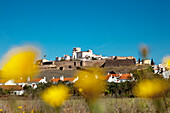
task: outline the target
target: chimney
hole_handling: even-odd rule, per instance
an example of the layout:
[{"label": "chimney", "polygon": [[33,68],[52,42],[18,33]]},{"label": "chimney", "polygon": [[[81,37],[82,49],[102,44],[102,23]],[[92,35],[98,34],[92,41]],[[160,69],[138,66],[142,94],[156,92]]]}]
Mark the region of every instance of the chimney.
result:
[{"label": "chimney", "polygon": [[61,76],[60,79],[62,81],[64,81],[64,76]]},{"label": "chimney", "polygon": [[46,77],[44,77],[45,82],[46,81]]}]

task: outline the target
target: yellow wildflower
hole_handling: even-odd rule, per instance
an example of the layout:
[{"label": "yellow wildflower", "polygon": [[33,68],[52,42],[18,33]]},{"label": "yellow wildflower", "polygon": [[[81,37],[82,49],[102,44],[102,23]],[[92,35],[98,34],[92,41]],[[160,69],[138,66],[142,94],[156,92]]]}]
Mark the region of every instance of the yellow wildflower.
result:
[{"label": "yellow wildflower", "polygon": [[103,76],[103,73],[101,69],[97,68],[90,68],[83,70],[78,73],[77,74],[78,78],[79,77],[78,81],[75,82],[75,87],[82,89],[80,90],[84,92],[84,96],[86,99],[90,99],[92,100],[96,99],[103,90],[105,87],[105,81],[98,79],[99,78],[101,77],[99,76]]},{"label": "yellow wildflower", "polygon": [[1,77],[5,79],[17,79],[22,77],[23,78],[27,78],[28,76],[31,77],[34,75],[37,70],[38,69],[36,65],[34,65],[36,59],[38,55],[38,50],[36,48],[28,46],[23,46],[25,47],[21,47],[15,48],[11,50],[6,54],[2,60],[3,67],[1,73]]},{"label": "yellow wildflower", "polygon": [[18,106],[19,109],[22,109],[22,106]]},{"label": "yellow wildflower", "polygon": [[151,80],[144,80],[139,82],[134,88],[134,90],[133,90],[135,95],[139,97],[149,98],[153,98],[160,97],[167,93],[169,89],[169,83],[167,81],[159,79],[155,79]]},{"label": "yellow wildflower", "polygon": [[79,92],[82,92],[82,88],[79,88]]},{"label": "yellow wildflower", "polygon": [[58,85],[60,86],[53,86],[48,88],[43,92],[42,97],[43,101],[44,101],[53,107],[59,107],[62,103],[63,105],[63,103],[69,96],[68,92],[69,94],[69,90],[66,86],[62,85]]}]

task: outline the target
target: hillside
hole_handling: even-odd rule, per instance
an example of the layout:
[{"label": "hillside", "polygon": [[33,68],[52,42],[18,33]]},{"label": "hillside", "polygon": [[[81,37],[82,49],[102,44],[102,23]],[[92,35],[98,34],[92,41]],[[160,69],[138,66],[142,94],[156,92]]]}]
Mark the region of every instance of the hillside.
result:
[{"label": "hillside", "polygon": [[[49,80],[53,77],[56,77],[57,78],[61,76],[68,77],[74,77],[77,71],[78,71],[77,69],[71,70],[63,70],[63,71],[55,69],[46,69],[48,70],[44,70],[40,71],[39,77],[47,77],[47,80]],[[142,65],[140,66],[128,66],[118,67],[114,67],[102,68],[104,71],[105,75],[107,75],[107,73],[113,71],[117,73],[123,73],[121,74],[126,73],[128,73],[132,70],[140,69],[148,67],[148,65]],[[82,68],[84,68],[83,66]]]}]

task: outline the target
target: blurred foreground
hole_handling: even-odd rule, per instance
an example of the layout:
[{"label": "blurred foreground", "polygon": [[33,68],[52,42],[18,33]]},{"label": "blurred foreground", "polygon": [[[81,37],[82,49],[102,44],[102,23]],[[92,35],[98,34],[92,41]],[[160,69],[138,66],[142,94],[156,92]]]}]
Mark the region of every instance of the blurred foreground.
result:
[{"label": "blurred foreground", "polygon": [[[100,99],[97,102],[104,113],[116,113],[120,112],[127,113],[146,112],[150,112],[154,113],[155,112],[164,112],[165,108],[164,103],[163,101],[154,101],[154,102],[150,99],[132,98],[114,98],[106,97]],[[0,104],[0,108],[2,111],[3,112],[12,113],[14,112],[19,113],[25,111],[25,113],[54,113],[55,111],[55,109],[46,105],[40,100],[23,100],[25,99],[17,100],[14,104],[12,99],[8,100],[4,99],[6,98],[1,98]],[[60,112],[65,113],[89,113],[89,109],[84,99],[78,98],[80,99],[70,99],[66,101],[65,102],[60,108]],[[166,98],[166,100],[169,107],[170,104],[170,98]],[[170,112],[170,106],[168,109],[168,112]]]}]

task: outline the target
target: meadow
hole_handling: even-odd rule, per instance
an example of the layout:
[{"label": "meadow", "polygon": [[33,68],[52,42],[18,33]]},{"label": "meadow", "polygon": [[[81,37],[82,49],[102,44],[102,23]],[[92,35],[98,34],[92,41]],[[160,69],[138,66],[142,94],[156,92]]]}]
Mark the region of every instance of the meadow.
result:
[{"label": "meadow", "polygon": [[[162,113],[166,113],[170,112],[170,106],[169,108],[170,102],[170,98],[166,98],[167,106],[168,104],[168,108],[167,111],[165,105],[164,101],[161,100],[163,99],[158,99],[153,101],[152,99],[132,98],[117,98],[107,97],[103,97],[98,100],[97,103],[100,109],[101,109],[100,112],[105,113],[149,113],[157,113],[155,112]],[[0,109],[2,113],[55,113],[55,109],[50,106],[46,105],[42,100],[38,99],[31,100],[29,99],[23,99],[19,100],[15,98],[10,98],[12,99],[1,99],[0,102]],[[88,106],[83,98],[71,98],[73,99],[66,100],[62,106],[60,108],[60,112],[63,113],[89,113],[89,110]]]}]

